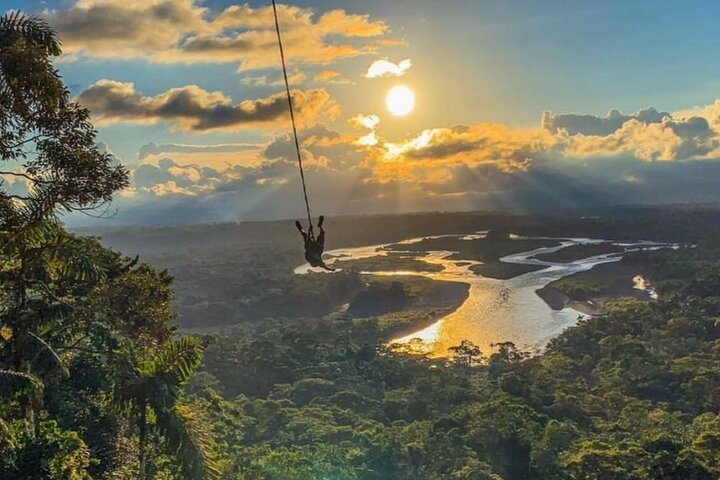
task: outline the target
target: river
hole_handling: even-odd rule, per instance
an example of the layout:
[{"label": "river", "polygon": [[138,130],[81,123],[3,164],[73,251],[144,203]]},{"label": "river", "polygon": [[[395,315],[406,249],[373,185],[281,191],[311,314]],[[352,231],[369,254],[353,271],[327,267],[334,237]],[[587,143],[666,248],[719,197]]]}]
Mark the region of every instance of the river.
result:
[{"label": "river", "polygon": [[[583,314],[570,308],[554,311],[534,292],[552,282],[575,273],[588,270],[598,264],[621,261],[622,253],[598,255],[566,263],[557,263],[539,260],[533,257],[546,253],[550,253],[572,245],[601,243],[607,240],[583,238],[551,238],[560,242],[557,246],[541,248],[505,256],[500,261],[511,263],[538,265],[544,268],[504,280],[483,277],[471,271],[468,267],[481,262],[459,259],[448,259],[455,252],[447,251],[431,251],[417,258],[425,262],[442,266],[441,272],[388,271],[362,272],[367,275],[417,275],[437,280],[466,283],[470,286],[467,299],[458,309],[429,326],[405,336],[393,339],[390,343],[406,344],[413,341],[414,347],[435,356],[446,356],[449,348],[460,344],[461,340],[468,340],[479,346],[486,353],[492,351],[491,344],[512,340],[520,348],[533,352],[539,351],[550,339],[576,323]],[[336,259],[361,259],[401,251],[396,243],[391,251],[389,244],[340,249],[325,252],[329,264]],[[669,247],[655,242],[640,241],[628,243],[613,243],[624,248],[625,252]],[[452,235],[468,242],[484,237],[485,231],[467,235]],[[294,273],[303,274],[311,271],[308,264],[296,268]],[[419,243],[423,238],[407,239],[399,244]],[[541,238],[510,236],[515,239],[526,238]]]}]

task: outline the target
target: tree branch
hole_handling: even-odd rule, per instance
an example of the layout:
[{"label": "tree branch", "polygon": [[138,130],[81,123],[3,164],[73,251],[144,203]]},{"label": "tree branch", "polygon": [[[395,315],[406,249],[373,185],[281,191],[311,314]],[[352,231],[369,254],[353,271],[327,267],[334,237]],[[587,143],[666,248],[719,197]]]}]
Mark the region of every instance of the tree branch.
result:
[{"label": "tree branch", "polygon": [[47,184],[52,183],[51,181],[35,178],[27,174],[22,172],[0,171],[0,175],[7,175],[21,177],[29,180],[35,183],[43,184]]},{"label": "tree branch", "polygon": [[23,201],[29,201],[33,200],[33,198],[19,195],[1,194],[0,195],[0,199],[4,199],[9,200],[15,199]]},{"label": "tree branch", "polygon": [[10,150],[12,150],[20,147],[30,142],[33,142],[39,139],[44,135],[40,134],[39,134],[32,137],[15,144],[7,147]]}]

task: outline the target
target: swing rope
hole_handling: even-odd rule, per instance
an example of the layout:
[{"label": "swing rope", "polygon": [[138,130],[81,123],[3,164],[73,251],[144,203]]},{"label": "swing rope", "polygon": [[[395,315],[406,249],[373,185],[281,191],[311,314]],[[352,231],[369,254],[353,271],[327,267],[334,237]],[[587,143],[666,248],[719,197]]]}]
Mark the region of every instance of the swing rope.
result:
[{"label": "swing rope", "polygon": [[275,0],[272,0],[272,4],[278,43],[281,59],[284,79],[293,133],[301,179],[304,199],[308,221],[309,229],[310,236],[313,230],[309,203],[306,186],[302,159],[295,119],[292,99],[290,91],[287,70],[286,66],[283,46],[280,29],[276,4]]}]

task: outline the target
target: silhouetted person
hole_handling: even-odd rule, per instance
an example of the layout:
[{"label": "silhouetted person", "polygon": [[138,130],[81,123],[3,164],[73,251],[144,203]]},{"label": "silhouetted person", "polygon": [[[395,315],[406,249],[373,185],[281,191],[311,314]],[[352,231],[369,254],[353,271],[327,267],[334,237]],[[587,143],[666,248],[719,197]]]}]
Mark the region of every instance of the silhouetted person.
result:
[{"label": "silhouetted person", "polygon": [[312,225],[309,226],[309,232],[305,232],[299,220],[295,224],[303,238],[305,250],[305,258],[312,267],[319,267],[329,271],[335,271],[335,269],[325,264],[322,258],[322,256],[324,249],[325,231],[323,227],[324,217],[320,215],[317,226],[319,230],[319,234],[316,238],[313,233]]}]

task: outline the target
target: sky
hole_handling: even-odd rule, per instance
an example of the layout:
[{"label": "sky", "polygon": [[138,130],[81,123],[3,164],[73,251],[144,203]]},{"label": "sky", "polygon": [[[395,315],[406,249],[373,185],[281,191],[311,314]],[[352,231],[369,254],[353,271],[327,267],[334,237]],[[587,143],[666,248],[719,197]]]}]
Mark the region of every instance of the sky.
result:
[{"label": "sky", "polygon": [[[323,0],[278,5],[293,96],[297,111],[311,206],[316,214],[394,213],[429,210],[548,210],[573,206],[720,201],[720,32],[720,3],[713,1],[539,1]],[[19,9],[46,19],[60,34],[64,53],[55,62],[74,98],[92,111],[100,143],[132,171],[132,185],[118,195],[105,219],[71,215],[69,224],[170,224],[302,217],[304,209],[269,2],[238,3],[219,0],[1,0],[3,10]],[[386,94],[398,84],[409,88],[416,101],[407,115],[394,115],[386,105]]]}]

